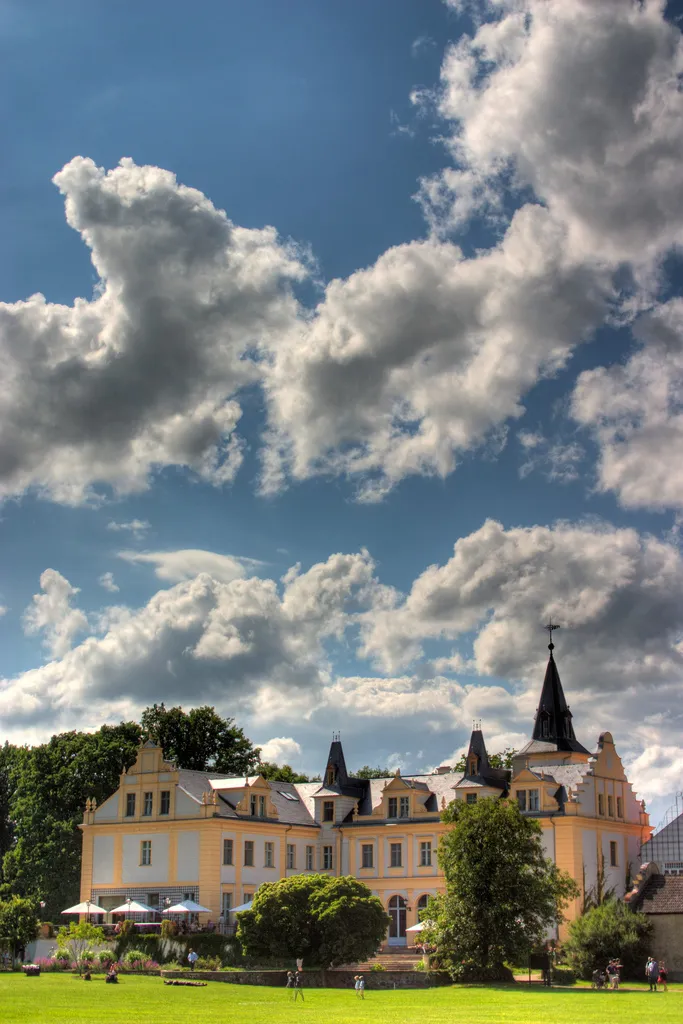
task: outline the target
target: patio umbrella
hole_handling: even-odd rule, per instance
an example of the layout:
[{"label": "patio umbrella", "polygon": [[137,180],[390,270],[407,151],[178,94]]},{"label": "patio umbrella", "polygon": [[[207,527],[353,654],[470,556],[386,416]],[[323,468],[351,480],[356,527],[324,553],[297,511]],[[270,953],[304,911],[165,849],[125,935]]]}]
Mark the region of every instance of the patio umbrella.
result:
[{"label": "patio umbrella", "polygon": [[63,914],[104,914],[107,912],[96,904],[89,901],[84,901],[66,909],[61,912]]},{"label": "patio umbrella", "polygon": [[162,913],[166,914],[177,913],[175,914],[188,913],[211,913],[210,908],[207,908],[196,902],[191,900],[185,900],[166,909]]},{"label": "patio umbrella", "polygon": [[420,922],[406,929],[406,932],[419,932],[423,930],[426,926],[425,922]]},{"label": "patio umbrella", "polygon": [[230,913],[236,913],[248,910],[252,908],[253,901],[249,901],[236,907],[230,908]]},{"label": "patio umbrella", "polygon": [[148,913],[153,914],[158,913],[156,909],[138,901],[130,899],[123,904],[111,910],[110,913]]}]

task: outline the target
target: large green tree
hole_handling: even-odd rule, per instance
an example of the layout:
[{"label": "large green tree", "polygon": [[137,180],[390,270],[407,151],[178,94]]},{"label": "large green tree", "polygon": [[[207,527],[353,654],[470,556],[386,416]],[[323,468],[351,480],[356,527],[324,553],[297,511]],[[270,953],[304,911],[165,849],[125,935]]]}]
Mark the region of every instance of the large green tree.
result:
[{"label": "large green tree", "polygon": [[14,897],[6,901],[0,903],[0,939],[9,942],[15,957],[20,948],[25,946],[36,937],[38,924],[37,909],[37,904],[35,900]]},{"label": "large green tree", "polygon": [[652,933],[652,923],[646,915],[630,910],[621,899],[608,898],[572,922],[569,927],[569,934],[563,948],[569,962],[579,975],[588,980],[596,968],[604,969],[609,960],[616,956],[622,960],[624,977],[642,979],[647,955],[651,952],[649,945]]},{"label": "large green tree", "polygon": [[541,841],[542,831],[538,820],[521,815],[516,803],[491,797],[470,805],[463,801],[454,801],[442,814],[444,822],[451,826],[442,837],[439,845],[438,858],[445,875],[446,893],[433,899],[429,909],[434,922],[425,932],[426,939],[436,941],[441,962],[455,979],[501,980],[507,976],[505,962],[523,962],[531,949],[542,941],[547,929],[563,920],[563,907],[578,894],[578,888],[572,878],[546,859]]},{"label": "large green tree", "polygon": [[246,955],[263,958],[301,958],[310,965],[333,966],[365,959],[375,953],[385,936],[390,921],[380,902],[363,883],[350,876],[334,877],[318,874],[296,876],[261,885],[254,897],[252,908],[239,914],[237,934]]},{"label": "large green tree", "polygon": [[4,880],[3,869],[2,865],[4,856],[12,846],[14,829],[11,812],[11,799],[14,788],[12,772],[12,766],[17,754],[17,748],[6,742],[0,749],[0,886]]},{"label": "large green tree", "polygon": [[213,707],[207,706],[192,709],[187,713],[180,707],[166,708],[163,703],[146,708],[141,717],[141,725],[146,735],[163,748],[164,757],[175,762],[181,768],[202,771],[212,770],[224,774],[245,775],[254,774],[258,771],[260,749],[255,747],[231,718],[222,718]]},{"label": "large green tree", "polygon": [[118,788],[120,774],[134,762],[142,733],[138,723],[129,722],[114,726],[104,726],[95,733],[70,732],[53,736],[49,742],[32,748],[19,748],[11,759],[10,776],[11,793],[10,806],[14,833],[12,846],[3,857],[3,877],[17,895],[37,897],[46,901],[45,916],[56,919],[63,908],[79,899],[81,839],[78,825],[82,820],[85,800],[93,795],[100,803]]}]

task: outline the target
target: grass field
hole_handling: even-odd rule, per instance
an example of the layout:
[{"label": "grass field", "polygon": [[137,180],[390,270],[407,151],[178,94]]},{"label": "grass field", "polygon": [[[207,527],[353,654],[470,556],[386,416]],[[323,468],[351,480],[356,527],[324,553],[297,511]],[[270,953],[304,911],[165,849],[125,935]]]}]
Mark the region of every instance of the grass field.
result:
[{"label": "grass field", "polygon": [[580,987],[547,991],[541,988],[461,986],[428,990],[368,991],[362,1003],[352,990],[317,989],[305,990],[305,1003],[293,1004],[285,990],[214,983],[199,989],[164,986],[161,978],[126,976],[115,986],[106,986],[101,976],[88,984],[71,975],[45,975],[35,978],[6,974],[0,976],[0,1019],[3,1024],[82,1024],[135,1024],[152,1021],[156,1024],[213,1024],[242,1021],[251,1024],[279,1024],[297,1019],[324,1024],[488,1024],[640,1024],[680,1024],[683,1019],[683,985],[671,986],[668,993],[650,994],[644,986],[632,986],[617,993],[593,991]]}]

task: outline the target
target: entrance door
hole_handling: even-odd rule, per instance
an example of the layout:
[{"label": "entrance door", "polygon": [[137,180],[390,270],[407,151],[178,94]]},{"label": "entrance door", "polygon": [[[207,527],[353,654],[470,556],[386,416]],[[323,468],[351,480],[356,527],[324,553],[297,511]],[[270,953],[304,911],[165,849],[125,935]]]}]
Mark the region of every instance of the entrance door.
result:
[{"label": "entrance door", "polygon": [[394,895],[390,900],[388,906],[388,912],[391,919],[388,942],[389,945],[406,945],[407,941],[406,932],[406,901],[401,895]]}]

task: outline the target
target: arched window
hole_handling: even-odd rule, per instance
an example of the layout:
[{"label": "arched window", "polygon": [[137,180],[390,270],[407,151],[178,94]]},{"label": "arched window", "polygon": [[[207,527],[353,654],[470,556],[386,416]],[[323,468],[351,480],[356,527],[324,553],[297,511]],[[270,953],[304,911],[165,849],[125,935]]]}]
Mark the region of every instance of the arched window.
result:
[{"label": "arched window", "polygon": [[389,932],[389,938],[406,938],[406,901],[401,895],[393,895],[389,901],[388,906],[388,910],[391,920]]},{"label": "arched window", "polygon": [[427,908],[428,902],[430,898],[429,894],[423,894],[419,899],[417,903],[417,912],[418,922],[423,921],[423,914]]}]

